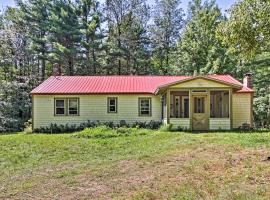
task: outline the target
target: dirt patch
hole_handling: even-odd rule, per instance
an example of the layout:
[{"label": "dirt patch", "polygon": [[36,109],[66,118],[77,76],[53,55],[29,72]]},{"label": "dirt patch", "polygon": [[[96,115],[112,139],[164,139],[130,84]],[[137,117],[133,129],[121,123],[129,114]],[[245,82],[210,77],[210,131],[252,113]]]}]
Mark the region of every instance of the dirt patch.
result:
[{"label": "dirt patch", "polygon": [[110,199],[115,197],[125,199],[136,197],[140,194],[142,198],[155,199],[161,199],[168,198],[183,185],[188,185],[196,191],[197,198],[209,198],[214,197],[218,198],[229,199],[226,195],[244,191],[245,190],[252,191],[263,190],[264,194],[269,194],[270,182],[270,169],[268,162],[263,162],[263,158],[267,157],[269,153],[266,148],[253,149],[233,148],[229,146],[211,145],[210,144],[203,147],[198,147],[193,149],[177,150],[161,157],[153,158],[145,160],[123,160],[99,170],[89,169],[85,166],[79,174],[74,174],[60,178],[53,176],[56,173],[48,171],[47,175],[35,176],[43,180],[33,188],[26,189],[22,192],[17,193],[14,197],[18,196],[24,199],[98,199]]}]

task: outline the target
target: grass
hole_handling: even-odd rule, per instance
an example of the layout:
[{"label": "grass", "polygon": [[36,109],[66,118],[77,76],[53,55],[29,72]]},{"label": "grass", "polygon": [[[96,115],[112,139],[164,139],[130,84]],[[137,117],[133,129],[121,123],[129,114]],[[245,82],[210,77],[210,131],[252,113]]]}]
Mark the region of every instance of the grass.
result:
[{"label": "grass", "polygon": [[99,127],[95,129],[89,129],[73,134],[59,134],[55,135],[43,134],[27,134],[21,133],[0,135],[0,199],[26,199],[30,198],[47,199],[115,199],[256,199],[270,199],[270,161],[264,161],[270,154],[270,132],[258,133],[217,132],[196,134],[179,132],[167,132],[138,129],[125,129],[111,130],[104,127]]}]

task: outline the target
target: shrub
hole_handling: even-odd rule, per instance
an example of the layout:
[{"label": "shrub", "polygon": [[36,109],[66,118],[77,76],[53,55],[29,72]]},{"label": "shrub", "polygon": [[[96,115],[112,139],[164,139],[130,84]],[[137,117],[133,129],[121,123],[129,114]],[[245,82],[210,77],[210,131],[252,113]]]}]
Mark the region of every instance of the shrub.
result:
[{"label": "shrub", "polygon": [[151,120],[147,125],[146,128],[154,129],[158,129],[161,125],[161,122],[159,121],[155,121]]},{"label": "shrub", "polygon": [[119,126],[122,127],[128,127],[128,125],[125,120],[120,120]]},{"label": "shrub", "polygon": [[132,124],[132,127],[142,128],[146,128],[146,122],[138,121],[136,121],[136,122]]},{"label": "shrub", "polygon": [[[120,124],[114,124],[112,121],[101,123],[98,121],[92,121],[88,120],[87,122],[84,122],[79,125],[71,124],[60,125],[54,124],[50,124],[50,126],[48,127],[40,127],[39,129],[35,129],[34,132],[39,133],[67,133],[79,131],[83,130],[86,128],[91,128],[98,127],[103,125],[110,128],[116,128],[125,127],[125,128],[129,127],[125,120],[122,120],[118,123]],[[157,129],[160,127],[161,123],[160,121],[150,121],[149,123],[143,122],[136,122],[131,125],[132,128],[140,128]],[[120,131],[121,133],[121,128]]]},{"label": "shrub", "polygon": [[247,123],[243,123],[239,128],[239,130],[245,131],[249,131],[253,129],[252,128],[251,125]]},{"label": "shrub", "polygon": [[116,137],[124,137],[134,135],[145,135],[152,132],[151,131],[151,130],[144,129],[130,128],[125,127],[111,128],[104,125],[100,126],[92,128],[85,128],[83,131],[75,133],[73,136],[73,137],[80,138],[84,138],[88,139],[95,138],[103,138],[101,139]]},{"label": "shrub", "polygon": [[164,132],[168,131],[172,131],[173,124],[172,126],[172,124],[165,124],[167,125],[162,125],[159,129],[159,130]]},{"label": "shrub", "polygon": [[81,138],[106,138],[117,137],[118,135],[118,133],[114,130],[106,126],[102,125],[94,128],[86,128],[82,131],[74,134],[74,137]]},{"label": "shrub", "polygon": [[132,132],[131,128],[124,127],[120,127],[116,129],[116,132],[120,134],[130,134]]},{"label": "shrub", "polygon": [[105,122],[104,125],[108,126],[106,127],[114,128],[115,127],[114,122],[110,121],[109,122]]}]

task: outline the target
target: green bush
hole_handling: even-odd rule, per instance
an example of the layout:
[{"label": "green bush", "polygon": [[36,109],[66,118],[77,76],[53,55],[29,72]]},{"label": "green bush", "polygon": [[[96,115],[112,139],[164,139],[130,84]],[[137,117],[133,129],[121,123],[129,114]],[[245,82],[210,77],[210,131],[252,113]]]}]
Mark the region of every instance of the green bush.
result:
[{"label": "green bush", "polygon": [[82,131],[74,134],[74,137],[81,138],[106,138],[117,137],[118,135],[118,133],[114,130],[104,125],[93,128],[86,128]]},{"label": "green bush", "polygon": [[[85,130],[83,129],[88,128],[92,128],[100,126],[104,126],[112,128],[128,128],[128,127],[137,128],[157,129],[160,127],[161,123],[160,121],[151,121],[147,123],[148,122],[136,122],[129,126],[126,122],[125,120],[121,120],[119,124],[115,124],[111,121],[102,123],[98,121],[89,121],[82,123],[79,125],[72,124],[68,124],[62,125],[52,124],[48,127],[42,127],[38,129],[34,129],[34,132],[39,133],[53,133],[51,134],[60,133],[69,133],[79,131]],[[125,133],[128,134],[128,132]],[[121,133],[121,129],[120,130]]]},{"label": "green bush", "polygon": [[79,138],[86,138],[90,139],[91,138],[108,138],[125,136],[138,135],[144,135],[152,131],[145,129],[129,128],[125,127],[111,128],[104,125],[93,128],[86,128],[82,131],[76,133],[72,136]]},{"label": "green bush", "polygon": [[171,124],[165,124],[167,125],[163,125],[158,129],[163,132],[169,131],[173,131],[172,130],[173,125]]}]

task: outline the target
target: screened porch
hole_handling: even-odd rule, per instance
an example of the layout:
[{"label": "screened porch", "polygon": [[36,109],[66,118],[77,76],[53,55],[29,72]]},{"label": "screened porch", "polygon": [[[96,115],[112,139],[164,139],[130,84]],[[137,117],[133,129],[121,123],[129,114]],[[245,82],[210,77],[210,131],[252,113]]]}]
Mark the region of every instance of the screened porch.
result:
[{"label": "screened porch", "polygon": [[[201,130],[211,130],[226,129],[230,129],[231,125],[230,115],[231,111],[230,109],[231,107],[231,90],[227,89],[207,89],[201,90],[191,89],[189,90],[178,90],[168,91],[162,96],[163,118],[165,123],[173,124],[173,127],[180,127],[184,129]],[[171,102],[168,105],[167,102]]]}]

